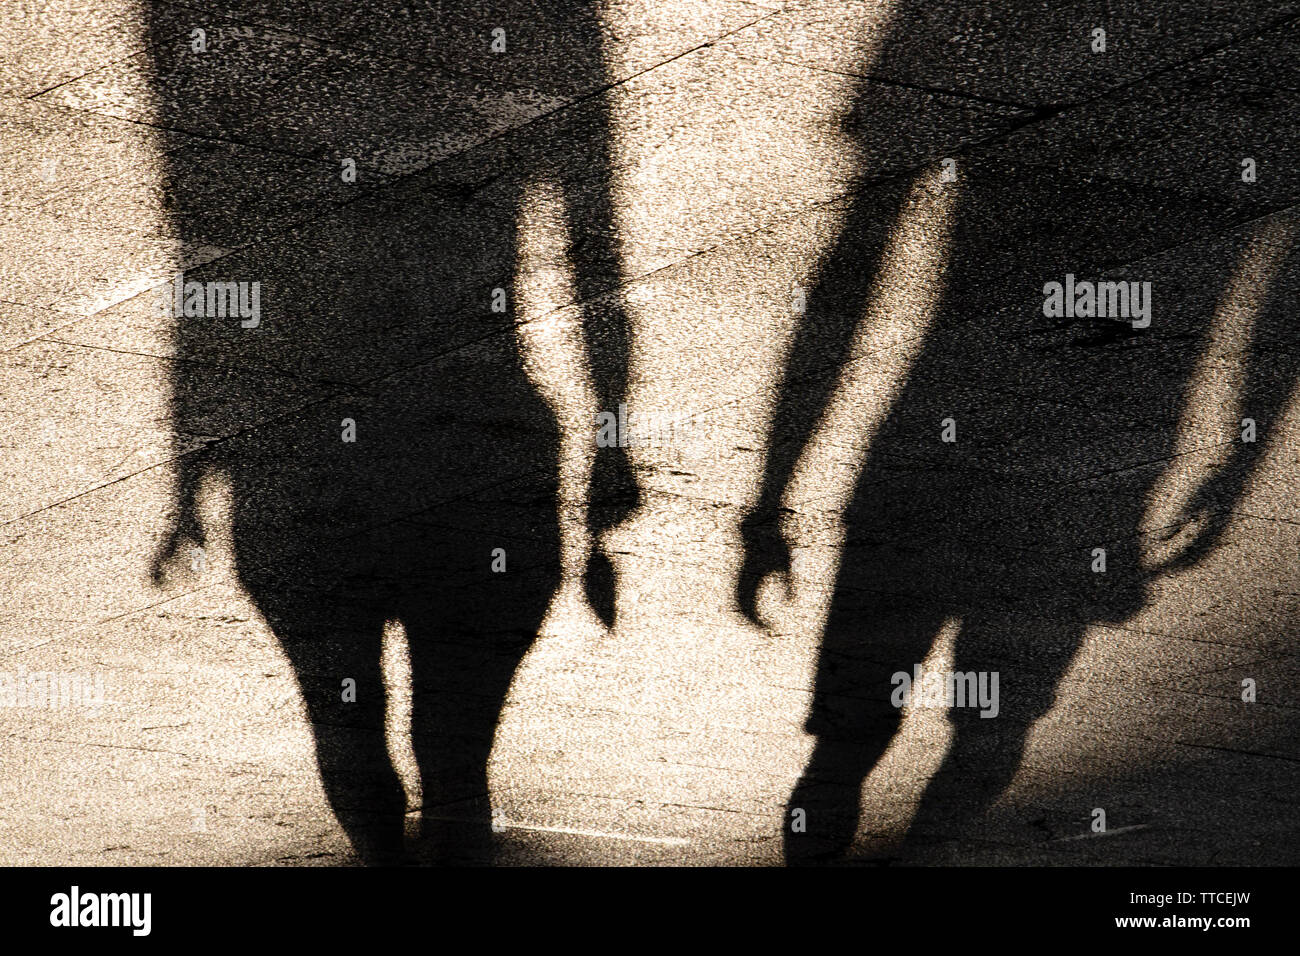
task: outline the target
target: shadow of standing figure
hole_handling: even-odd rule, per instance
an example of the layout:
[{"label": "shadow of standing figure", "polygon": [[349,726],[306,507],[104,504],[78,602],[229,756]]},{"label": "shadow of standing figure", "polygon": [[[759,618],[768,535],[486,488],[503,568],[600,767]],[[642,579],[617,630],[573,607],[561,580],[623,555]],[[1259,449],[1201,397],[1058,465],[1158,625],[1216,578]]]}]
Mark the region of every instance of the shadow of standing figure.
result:
[{"label": "shadow of standing figure", "polygon": [[[519,211],[530,183],[553,182],[562,193],[577,297],[584,302],[619,283],[619,252],[613,230],[605,76],[596,4],[504,0],[486,13],[447,0],[314,6],[229,0],[203,16],[159,4],[149,8],[157,124],[199,136],[167,155],[165,190],[175,234],[191,253],[213,246],[226,254],[186,272],[186,283],[257,283],[260,313],[254,320],[182,308],[174,327],[173,423],[178,453],[175,516],[154,563],[160,583],[207,537],[196,504],[205,475],[228,483],[236,571],[290,660],[308,711],[324,793],[362,862],[489,861],[492,851],[487,767],[497,725],[515,670],[534,640],[560,581],[556,418],[524,370],[514,327]],[[380,645],[391,622],[405,628],[412,676],[412,740],[422,792],[418,846],[405,841],[406,796],[385,744],[386,699]],[[620,307],[583,316],[599,403],[608,409],[625,400],[629,329]],[[591,522],[596,533],[622,519],[637,503],[628,462],[613,448],[596,461]],[[206,49],[196,50],[194,28],[202,28]]]},{"label": "shadow of standing figure", "polygon": [[[1088,40],[1090,19],[1051,10],[989,22],[979,9],[898,8],[870,77],[861,80],[848,128],[865,170],[863,187],[848,201],[843,228],[821,262],[782,375],[759,499],[742,524],[744,555],[737,586],[737,605],[756,624],[759,584],[770,575],[789,576],[792,558],[780,517],[786,489],[851,357],[853,344],[916,171],[886,160],[894,143],[922,141],[927,178],[943,157],[956,159],[948,247],[935,310],[913,337],[916,352],[874,438],[843,519],[845,535],[818,661],[807,731],[816,738],[813,753],[789,800],[785,829],[787,863],[843,860],[858,829],[861,786],[900,728],[901,675],[913,678],[945,626],[955,626],[952,671],[986,680],[996,698],[948,708],[953,744],[925,789],[901,855],[905,858],[968,838],[1021,767],[1029,729],[1050,709],[1089,624],[1125,622],[1145,606],[1154,574],[1195,564],[1214,547],[1268,437],[1241,443],[1189,493],[1181,514],[1159,534],[1175,543],[1163,567],[1144,563],[1143,519],[1171,458],[1197,365],[1235,262],[1232,254],[1161,276],[1149,320],[1151,254],[1177,246],[1197,231],[1260,214],[1246,203],[1098,175],[1100,133],[1116,135],[1104,103],[1036,140],[1037,127],[1093,94],[1096,82],[1062,68]],[[1296,352],[1264,353],[1285,334],[1287,301],[1272,297],[1258,314],[1241,403],[1257,421],[1275,423],[1294,379]],[[1050,282],[1133,281],[1132,315],[1045,311]],[[920,108],[893,127],[880,102],[899,95],[893,80],[920,74],[931,113],[958,112],[957,133],[934,133]],[[1132,120],[1132,137],[1160,135],[1155,113]],[[1294,249],[1278,274],[1296,275]],[[977,43],[953,45],[951,37],[978,37]]]}]

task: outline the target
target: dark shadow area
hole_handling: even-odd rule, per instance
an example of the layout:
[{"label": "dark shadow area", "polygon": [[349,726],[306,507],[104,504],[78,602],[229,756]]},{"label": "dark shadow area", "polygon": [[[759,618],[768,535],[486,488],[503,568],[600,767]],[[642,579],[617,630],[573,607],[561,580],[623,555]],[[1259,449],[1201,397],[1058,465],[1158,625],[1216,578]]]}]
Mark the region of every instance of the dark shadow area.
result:
[{"label": "dark shadow area", "polygon": [[[1244,124],[1232,77],[1251,77],[1253,54],[1194,57],[1183,66],[1115,72],[1086,60],[1093,11],[1010,14],[999,22],[975,11],[902,4],[879,56],[860,83],[848,129],[862,162],[864,183],[847,204],[842,230],[820,264],[782,376],[759,502],[743,523],[744,555],[737,603],[755,621],[759,582],[790,571],[790,548],[780,524],[788,482],[851,358],[851,344],[917,169],[885,162],[894,143],[918,140],[916,121],[878,105],[899,95],[890,78],[922,74],[937,105],[976,113],[922,137],[933,183],[942,157],[956,159],[952,219],[950,243],[935,313],[868,454],[845,519],[845,540],[819,656],[808,728],[816,750],[789,800],[785,828],[787,862],[843,860],[858,827],[860,787],[900,727],[896,673],[915,675],[946,621],[957,620],[954,671],[999,676],[996,717],[974,703],[949,709],[954,743],[927,787],[900,858],[906,861],[947,840],[978,839],[980,823],[1020,768],[1029,729],[1049,708],[1090,624],[1128,622],[1147,604],[1158,573],[1197,564],[1218,545],[1232,509],[1279,425],[1300,361],[1295,315],[1300,258],[1292,243],[1266,287],[1251,290],[1257,313],[1253,334],[1234,356],[1245,365],[1240,412],[1257,422],[1257,440],[1219,448],[1225,463],[1202,474],[1179,519],[1156,535],[1169,538],[1172,552],[1163,568],[1144,565],[1140,525],[1173,455],[1198,361],[1212,344],[1212,321],[1247,251],[1233,227],[1296,203],[1294,187],[1256,191],[1240,179],[1240,157],[1294,150],[1295,132],[1278,114]],[[1045,284],[1067,280],[1151,283],[1149,327],[1122,315],[1044,315]],[[1123,14],[1111,9],[1112,42],[1123,44]],[[1294,34],[1283,29],[1268,39],[1295,48]],[[1201,145],[1199,156],[1171,146],[1189,139]]]},{"label": "dark shadow area", "polygon": [[[185,272],[187,282],[258,283],[260,315],[182,315],[175,318],[173,408],[179,481],[172,527],[156,560],[159,580],[174,572],[207,537],[195,505],[202,481],[212,475],[229,482],[237,573],[289,657],[307,707],[325,794],[363,862],[489,861],[492,839],[487,769],[498,719],[516,668],[534,640],[560,579],[556,418],[525,372],[514,328],[517,213],[528,183],[549,179],[563,194],[578,298],[591,299],[619,282],[619,255],[612,227],[608,119],[599,91],[606,85],[595,3],[502,2],[485,13],[457,3],[287,4],[230,0],[206,15],[160,3],[149,8],[157,125],[197,136],[167,155],[166,200],[176,236],[191,248],[218,246],[228,254]],[[403,625],[411,649],[413,741],[423,792],[419,847],[404,842],[405,795],[386,749],[380,651],[386,621]],[[584,325],[600,407],[617,408],[626,391],[629,329],[622,311],[607,303]],[[598,534],[635,506],[635,485],[619,449],[610,448],[597,460],[591,524]],[[611,622],[613,581],[587,588]],[[206,50],[194,49],[194,28],[204,29]],[[504,30],[505,51],[492,49],[497,27]]]}]

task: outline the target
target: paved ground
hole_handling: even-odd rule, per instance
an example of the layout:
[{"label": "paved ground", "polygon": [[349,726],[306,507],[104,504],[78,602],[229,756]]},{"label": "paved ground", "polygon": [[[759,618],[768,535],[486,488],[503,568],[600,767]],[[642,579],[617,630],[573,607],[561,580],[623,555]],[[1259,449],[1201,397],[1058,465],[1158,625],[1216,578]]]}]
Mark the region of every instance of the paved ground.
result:
[{"label": "paved ground", "polygon": [[[387,684],[388,740],[415,818],[484,819],[482,795],[425,792],[408,728],[451,699],[445,724],[414,740],[473,742],[508,683],[489,768],[500,863],[780,863],[785,806],[814,746],[805,730],[823,632],[834,638],[840,691],[871,670],[873,640],[935,670],[982,655],[1002,661],[1012,712],[1024,687],[1046,698],[1009,791],[973,821],[940,801],[936,842],[899,843],[954,734],[938,709],[914,708],[865,783],[854,857],[921,863],[1295,863],[1300,545],[1294,388],[1300,294],[1300,3],[1087,3],[1028,13],[1019,5],[808,0],[617,0],[604,4],[318,3],[276,1],[16,0],[0,12],[0,667],[16,682],[43,671],[104,681],[101,705],[0,707],[0,863],[343,863],[354,859],[319,781],[313,734],[347,765],[369,737],[305,709],[299,684],[351,674],[295,638],[369,632]],[[630,450],[643,506],[604,540],[618,576],[612,629],[584,597],[593,412],[622,394],[651,440]],[[755,623],[736,603],[744,516],[772,496],[784,503],[795,589],[759,588]],[[1151,326],[1043,315],[1043,286],[1071,275],[1152,283]],[[191,280],[260,282],[257,318],[159,315],[180,270]],[[151,567],[192,483],[208,537],[201,562],[152,582]],[[1196,560],[1150,576],[1181,507],[1205,486],[1207,537],[1183,529]],[[476,629],[496,634],[491,667],[472,657]],[[530,613],[544,620],[536,643],[509,643]],[[1108,549],[1107,575],[1092,574],[1093,548]],[[1258,441],[1240,442],[1242,417],[1257,421]]]}]

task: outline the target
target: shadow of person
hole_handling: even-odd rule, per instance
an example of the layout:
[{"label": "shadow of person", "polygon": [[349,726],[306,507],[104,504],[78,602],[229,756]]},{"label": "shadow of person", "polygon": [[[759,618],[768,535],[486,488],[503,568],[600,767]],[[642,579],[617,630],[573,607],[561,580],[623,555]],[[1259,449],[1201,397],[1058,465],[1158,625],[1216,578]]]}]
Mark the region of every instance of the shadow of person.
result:
[{"label": "shadow of person", "polygon": [[[1048,25],[1018,20],[984,30],[979,44],[955,46],[944,39],[969,34],[973,12],[901,6],[868,80],[861,81],[849,125],[866,180],[847,204],[842,230],[823,258],[783,370],[758,502],[742,521],[743,560],[736,591],[740,610],[758,624],[757,590],[768,575],[790,575],[791,552],[781,521],[782,502],[796,466],[853,355],[853,341],[901,214],[914,187],[951,190],[948,255],[926,284],[943,289],[926,323],[897,350],[915,350],[873,440],[843,519],[844,541],[819,655],[808,727],[815,749],[786,806],[785,844],[788,863],[842,860],[858,829],[861,786],[900,728],[902,705],[946,707],[953,735],[950,749],[926,787],[900,855],[906,859],[969,839],[1021,766],[1029,730],[1048,710],[1090,624],[1129,621],[1147,602],[1154,573],[1141,532],[1192,397],[1192,381],[1234,270],[1251,249],[1225,225],[1257,214],[1250,202],[1160,183],[1160,170],[1135,158],[1130,177],[1100,175],[1099,135],[1158,139],[1166,119],[1153,107],[1111,108],[1104,97],[1070,119],[1065,107],[1097,95],[1086,76],[1071,77],[1061,43],[1076,42],[1086,55],[1090,23],[1057,11]],[[1162,570],[1188,567],[1212,551],[1268,437],[1234,443],[1162,533],[1180,544]],[[1287,300],[1274,297],[1258,313],[1240,403],[1255,420],[1276,423],[1295,374],[1295,352],[1273,349],[1284,334]],[[1049,284],[1072,281],[1131,281],[1130,312],[1066,311],[1048,303]],[[891,126],[897,78],[920,73],[925,102]],[[951,669],[926,674],[937,637],[954,629]],[[888,159],[894,143],[923,141],[912,167]],[[1181,242],[1216,230],[1227,237],[1178,253]],[[956,181],[943,183],[936,166],[955,157]],[[936,131],[956,109],[955,132]],[[1295,276],[1295,251],[1278,274]]]},{"label": "shadow of person", "polygon": [[[155,560],[155,579],[165,581],[207,537],[197,509],[201,482],[216,475],[228,485],[236,572],[289,659],[306,705],[324,794],[362,862],[417,860],[487,861],[492,853],[487,762],[513,675],[537,633],[560,580],[556,417],[526,373],[515,331],[519,209],[532,183],[552,182],[562,194],[576,294],[585,302],[619,283],[619,257],[611,213],[608,117],[599,92],[606,84],[595,4],[496,3],[490,17],[446,2],[317,5],[308,16],[294,6],[228,1],[205,15],[151,7],[150,40],[157,125],[183,133],[165,159],[165,193],[174,234],[198,259],[225,253],[186,272],[174,303],[172,414],[178,475],[174,519]],[[405,630],[411,675],[411,734],[422,793],[419,846],[405,843],[406,796],[385,743],[386,692],[380,663],[385,627],[397,623]],[[617,409],[627,385],[628,326],[607,295],[604,308],[583,317],[599,403]],[[614,448],[596,461],[591,525],[597,533],[626,516],[638,496],[627,463]],[[223,312],[219,282],[246,295]]]}]

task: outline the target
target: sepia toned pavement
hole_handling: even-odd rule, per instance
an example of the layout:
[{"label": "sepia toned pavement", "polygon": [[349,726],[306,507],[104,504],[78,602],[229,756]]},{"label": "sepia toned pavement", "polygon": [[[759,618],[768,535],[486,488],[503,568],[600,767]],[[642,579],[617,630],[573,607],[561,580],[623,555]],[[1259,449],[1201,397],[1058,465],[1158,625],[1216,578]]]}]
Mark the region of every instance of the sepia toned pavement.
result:
[{"label": "sepia toned pavement", "polygon": [[[914,366],[949,262],[988,272],[990,296],[1013,263],[975,227],[951,228],[963,182],[1008,179],[1008,217],[1051,206],[1063,176],[1078,184],[1076,232],[1043,237],[1077,273],[1147,278],[1157,291],[1152,327],[1201,355],[1174,457],[1105,463],[1067,447],[1060,466],[1073,496],[1105,498],[1134,467],[1161,474],[1146,526],[1159,530],[1239,429],[1244,347],[1238,326],[1270,300],[1297,314],[1300,276],[1282,266],[1300,231],[1300,2],[1080,4],[1063,13],[969,10],[955,36],[951,10],[852,0],[612,0],[603,7],[608,76],[581,70],[561,43],[506,71],[489,48],[494,18],[462,10],[430,29],[414,5],[320,4],[334,15],[275,0],[167,3],[150,0],[16,0],[0,16],[0,673],[98,676],[105,698],[93,706],[0,708],[0,865],[348,864],[354,859],[318,781],[310,726],[287,658],[234,574],[229,488],[207,482],[201,504],[213,534],[200,567],[156,587],[149,570],[175,509],[172,482],[185,456],[223,440],[256,444],[321,403],[373,399],[380,380],[435,394],[471,356],[518,348],[560,421],[564,581],[511,687],[491,760],[492,805],[502,822],[497,861],[509,864],[780,864],[784,805],[813,747],[805,730],[817,652],[845,536],[842,515],[870,444]],[[1142,609],[1117,624],[1091,621],[1049,713],[1036,724],[1016,781],[980,826],[955,829],[950,842],[892,857],[952,734],[939,710],[915,709],[864,787],[859,856],[922,864],[1294,864],[1299,854],[1300,413],[1291,395],[1267,421],[1265,453],[1205,560],[1154,579]],[[446,353],[408,368],[404,353],[331,327],[334,277],[364,273],[410,279],[387,245],[317,252],[312,240],[343,223],[382,223],[449,183],[469,190],[482,216],[514,215],[493,193],[523,169],[547,172],[522,182],[515,312],[467,330]],[[739,614],[740,520],[756,500],[783,361],[802,315],[798,306],[852,207],[898,224],[836,390],[787,496],[795,588],[762,587],[763,628]],[[594,449],[581,313],[622,297],[633,320],[630,407],[671,426],[632,453],[645,504],[607,543],[619,571],[616,626],[608,631],[582,597],[584,480]],[[320,297],[287,305],[265,289],[262,323],[192,355],[157,306],[178,271],[227,267],[252,277],[300,272]],[[592,196],[593,142],[603,112],[611,119],[614,218],[622,241],[622,271],[585,302],[565,255],[560,189]],[[392,751],[417,808],[404,635],[393,625],[384,639]],[[173,435],[171,383],[195,368],[210,376],[216,409],[199,432]],[[268,346],[281,315],[296,310],[333,358],[325,376]],[[525,533],[488,474],[433,488],[402,519],[418,529],[454,492],[500,494],[502,540]],[[1004,346],[974,330],[969,355],[969,417],[1000,401],[979,383]],[[1014,15],[1044,58],[1032,70],[990,38]],[[1052,389],[1046,359],[1016,383],[1015,402],[1073,402]],[[1178,384],[1154,377],[1138,393],[1089,397],[1138,421],[1149,397]],[[253,116],[203,92],[234,78],[261,104]],[[1300,355],[1300,325],[1292,321],[1265,354]],[[1051,566],[1034,548],[1008,543],[1009,567]],[[946,667],[956,624],[948,620],[925,664]],[[433,282],[421,291],[431,313],[463,307]],[[1178,324],[1200,309],[1218,319],[1204,336]],[[1035,300],[984,304],[1041,321]],[[1019,515],[1008,511],[988,532],[1014,542]],[[934,449],[896,463],[900,488]],[[1026,577],[988,575],[990,601]],[[1107,53],[1090,51],[1091,30],[1107,17]],[[886,200],[890,181],[908,184],[902,214]],[[1115,219],[1116,194],[1145,212]],[[177,206],[206,213],[176,229]],[[1242,158],[1256,159],[1257,179],[1242,182]],[[956,158],[956,182],[941,179],[943,159]],[[340,175],[342,158],[356,159],[355,183]],[[529,22],[502,14],[510,38]],[[197,27],[210,48],[189,51]]]}]

